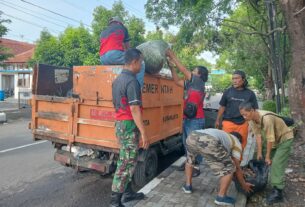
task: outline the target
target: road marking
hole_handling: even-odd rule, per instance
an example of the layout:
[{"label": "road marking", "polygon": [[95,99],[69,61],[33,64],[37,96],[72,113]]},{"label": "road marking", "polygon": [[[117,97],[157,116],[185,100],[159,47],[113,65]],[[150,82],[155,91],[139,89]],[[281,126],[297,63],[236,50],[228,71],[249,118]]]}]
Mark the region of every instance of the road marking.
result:
[{"label": "road marking", "polygon": [[0,154],[3,153],[19,149],[35,145],[41,144],[49,141],[45,140],[43,141],[36,142],[34,143],[25,145],[17,147],[4,150],[0,151]]}]

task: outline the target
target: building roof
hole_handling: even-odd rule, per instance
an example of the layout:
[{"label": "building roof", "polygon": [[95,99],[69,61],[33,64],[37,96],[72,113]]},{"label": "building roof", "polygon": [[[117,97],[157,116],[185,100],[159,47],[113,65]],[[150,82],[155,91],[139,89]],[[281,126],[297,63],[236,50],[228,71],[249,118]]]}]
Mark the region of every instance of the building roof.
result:
[{"label": "building roof", "polygon": [[7,53],[11,54],[14,56],[4,61],[4,63],[25,63],[33,56],[35,48],[35,45],[29,43],[12,40],[4,38],[0,38],[0,45],[4,47],[8,48],[8,49]]}]

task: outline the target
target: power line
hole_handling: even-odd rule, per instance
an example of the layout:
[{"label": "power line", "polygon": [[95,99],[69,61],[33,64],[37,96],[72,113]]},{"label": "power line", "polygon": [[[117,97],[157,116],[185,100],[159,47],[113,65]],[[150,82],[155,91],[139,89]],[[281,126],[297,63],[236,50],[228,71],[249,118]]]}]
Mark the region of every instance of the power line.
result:
[{"label": "power line", "polygon": [[[130,5],[125,2],[125,4],[123,1],[123,6],[127,8],[128,10],[129,8],[129,11],[133,13],[133,15],[137,17],[138,18],[142,19],[146,19],[145,14],[136,9],[131,7]],[[107,4],[110,2],[106,2],[102,0],[101,1],[101,2],[108,6],[111,10],[112,9],[112,5],[111,4]],[[144,23],[150,25],[153,27],[155,27],[155,24],[152,23],[147,21],[147,22]]]},{"label": "power line", "polygon": [[64,3],[73,7],[79,10],[80,11],[85,12],[83,11],[90,13],[91,15],[91,11],[89,11],[83,8],[79,7],[74,4],[73,4],[70,2],[66,0],[63,0]]},{"label": "power line", "polygon": [[[82,23],[80,21],[67,16],[61,14],[45,8],[30,2],[24,0],[20,0],[23,2],[31,5],[41,9],[57,15],[70,20],[78,23]],[[90,26],[84,23],[82,24],[88,27],[90,27]]]},{"label": "power line", "polygon": [[145,13],[144,13],[141,11],[133,7],[129,4],[126,2],[125,1],[125,6],[130,8],[131,10],[135,11],[139,14],[140,14],[141,17],[146,18]]},{"label": "power line", "polygon": [[[133,13],[135,14],[136,11],[139,15],[141,17],[145,19],[146,19],[146,16],[144,12],[139,10],[139,9],[136,8],[132,6],[126,2],[125,1],[125,6],[129,8],[129,9],[135,11]],[[146,23],[153,26],[154,28],[155,26],[156,25],[152,23],[147,21]]]},{"label": "power line", "polygon": [[[16,19],[23,22],[27,23],[40,28],[46,29],[47,28],[43,26],[35,23],[33,22],[28,21],[14,16],[7,14],[2,11],[1,11],[3,14],[11,18]],[[60,31],[52,29],[54,33],[55,30],[56,33],[60,33]]]},{"label": "power line", "polygon": [[48,18],[54,20],[55,20],[61,23],[65,23],[65,24],[69,25],[71,24],[62,20],[60,20],[56,18],[49,16],[33,10],[29,9],[13,3],[12,2],[8,2],[3,0],[0,0],[10,5],[12,5],[16,7],[18,7],[22,9],[27,10],[31,12],[35,13]]},{"label": "power line", "polygon": [[64,28],[65,28],[67,27],[53,22],[47,19],[37,16],[33,14],[31,14],[27,12],[21,10],[12,6],[6,4],[2,2],[0,2],[0,4],[2,4],[8,7],[16,10],[31,16],[38,18],[42,20],[61,27]]}]

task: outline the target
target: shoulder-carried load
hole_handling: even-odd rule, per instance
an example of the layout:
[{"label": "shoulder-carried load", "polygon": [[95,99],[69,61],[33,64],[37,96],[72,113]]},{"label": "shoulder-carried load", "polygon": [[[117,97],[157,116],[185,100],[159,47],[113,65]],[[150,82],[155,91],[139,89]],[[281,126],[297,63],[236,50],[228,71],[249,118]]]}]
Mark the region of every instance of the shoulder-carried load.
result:
[{"label": "shoulder-carried load", "polygon": [[159,72],[162,69],[163,65],[166,61],[166,57],[165,53],[169,46],[165,41],[161,40],[155,40],[153,41],[149,41],[142,44],[137,47],[142,53],[144,57],[145,67],[145,71],[150,74],[155,74]]}]

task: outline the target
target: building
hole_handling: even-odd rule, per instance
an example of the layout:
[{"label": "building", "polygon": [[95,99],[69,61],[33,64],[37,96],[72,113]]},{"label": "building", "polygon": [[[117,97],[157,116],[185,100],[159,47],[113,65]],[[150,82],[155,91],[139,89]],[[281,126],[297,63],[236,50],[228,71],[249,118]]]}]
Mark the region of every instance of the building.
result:
[{"label": "building", "polygon": [[6,92],[6,96],[13,96],[17,99],[19,94],[22,96],[29,96],[31,93],[32,77],[33,69],[26,64],[33,56],[35,48],[35,45],[33,44],[2,38],[0,38],[0,45],[8,49],[7,53],[13,54],[13,56],[4,61],[0,65],[0,90],[4,90]]}]

